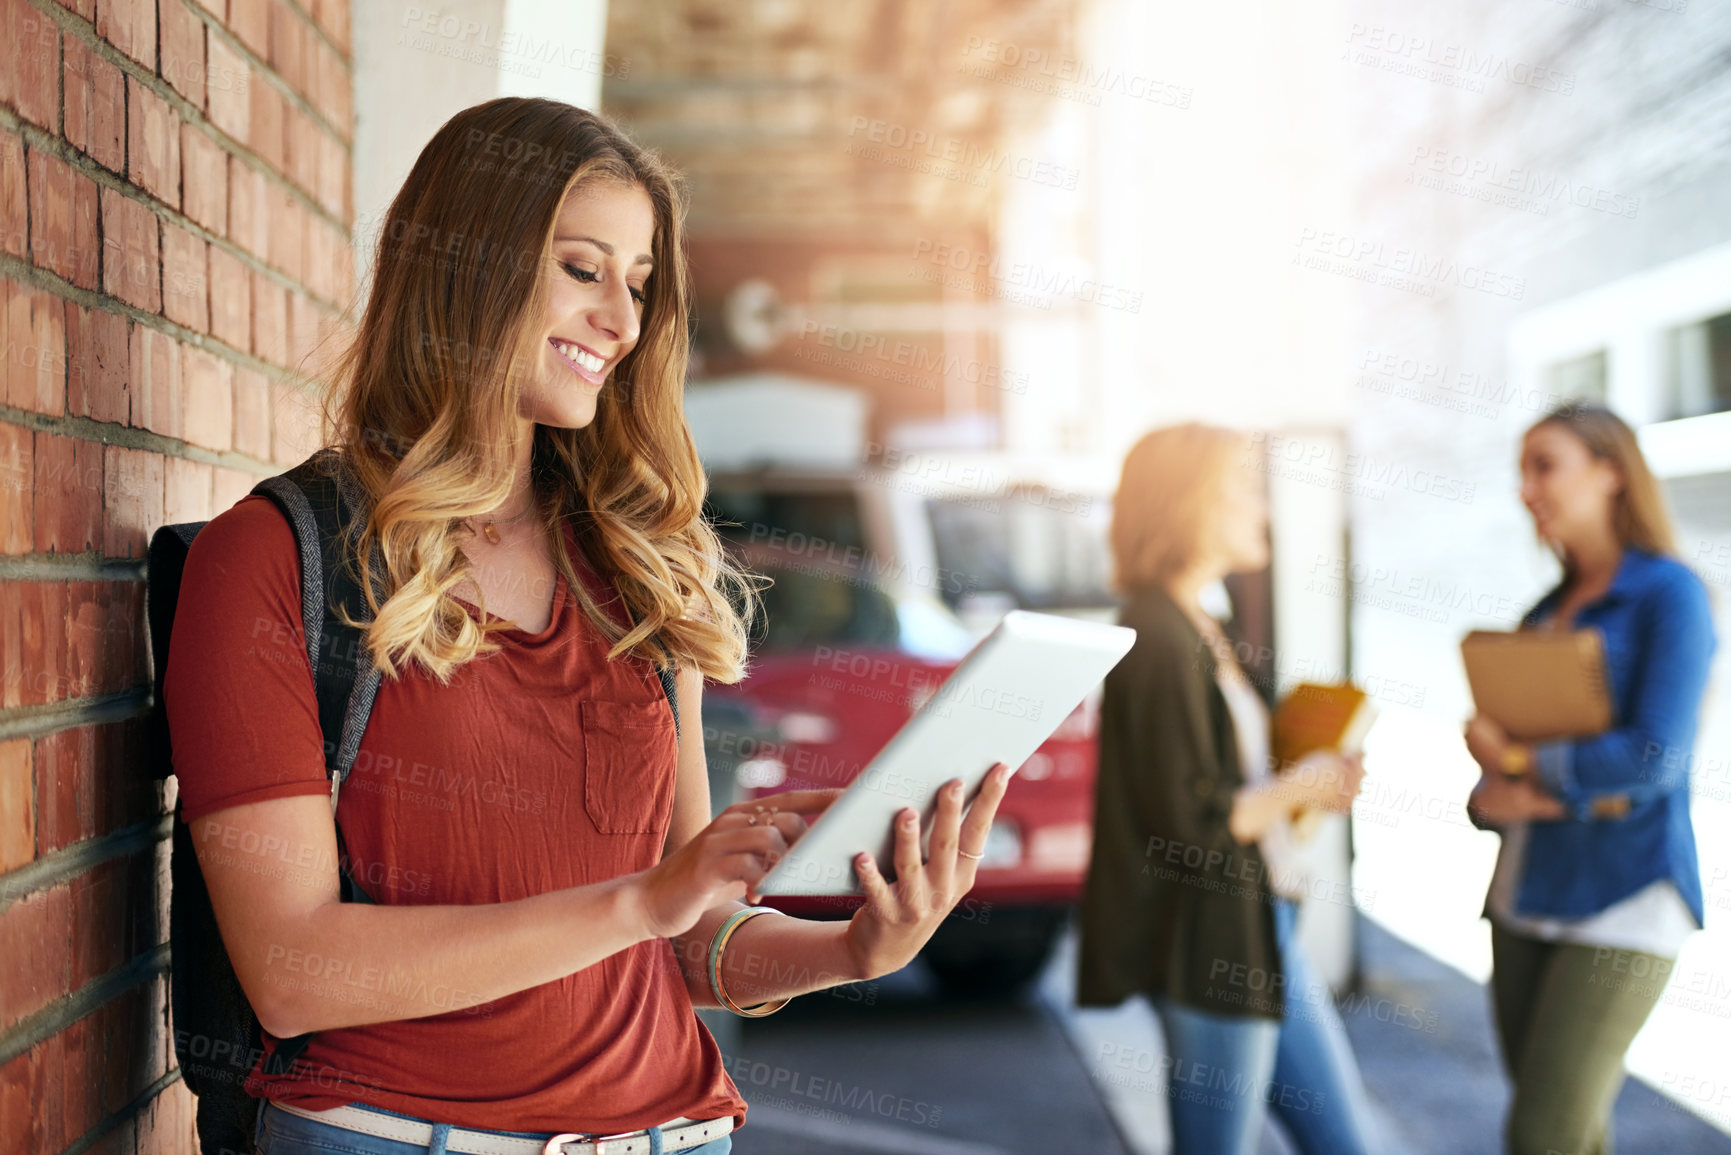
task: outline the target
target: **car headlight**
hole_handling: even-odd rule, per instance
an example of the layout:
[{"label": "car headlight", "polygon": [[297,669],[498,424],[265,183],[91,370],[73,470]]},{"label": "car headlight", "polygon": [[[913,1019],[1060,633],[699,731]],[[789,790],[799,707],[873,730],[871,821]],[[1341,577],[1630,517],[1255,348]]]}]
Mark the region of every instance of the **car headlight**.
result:
[{"label": "car headlight", "polygon": [[1090,859],[1092,830],[1088,823],[1058,823],[1037,828],[1030,837],[1028,856],[1030,864],[1034,869],[1045,871],[1077,871],[1086,869]]},{"label": "car headlight", "polygon": [[821,745],[834,741],[838,730],[833,719],[825,715],[809,712],[790,712],[780,717],[777,722],[777,728],[782,738],[789,742]]},{"label": "car headlight", "polygon": [[772,757],[759,757],[740,762],[734,770],[737,784],[744,789],[772,789],[783,784],[787,777],[787,767],[781,759]]}]

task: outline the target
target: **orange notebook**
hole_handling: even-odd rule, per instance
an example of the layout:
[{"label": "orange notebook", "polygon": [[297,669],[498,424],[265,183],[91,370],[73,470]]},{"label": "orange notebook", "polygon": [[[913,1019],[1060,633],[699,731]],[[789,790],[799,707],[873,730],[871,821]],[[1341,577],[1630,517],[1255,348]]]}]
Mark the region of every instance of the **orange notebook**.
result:
[{"label": "orange notebook", "polygon": [[1513,741],[1530,742],[1585,736],[1602,732],[1612,725],[1612,710],[1605,677],[1602,635],[1592,629],[1569,632],[1527,631],[1508,632],[1472,631],[1461,644],[1464,665],[1477,711],[1500,725]]},{"label": "orange notebook", "polygon": [[1377,711],[1363,690],[1349,683],[1323,684],[1306,682],[1298,685],[1278,704],[1273,719],[1273,754],[1284,766],[1316,750],[1331,750],[1348,755],[1361,752],[1364,735],[1375,721]]},{"label": "orange notebook", "polygon": [[[1315,751],[1330,750],[1345,755],[1362,753],[1364,737],[1374,723],[1378,712],[1363,690],[1348,683],[1326,684],[1300,683],[1277,705],[1272,722],[1272,751],[1281,766],[1286,766]],[[1302,841],[1314,836],[1324,812],[1302,807],[1295,809],[1293,834]]]}]

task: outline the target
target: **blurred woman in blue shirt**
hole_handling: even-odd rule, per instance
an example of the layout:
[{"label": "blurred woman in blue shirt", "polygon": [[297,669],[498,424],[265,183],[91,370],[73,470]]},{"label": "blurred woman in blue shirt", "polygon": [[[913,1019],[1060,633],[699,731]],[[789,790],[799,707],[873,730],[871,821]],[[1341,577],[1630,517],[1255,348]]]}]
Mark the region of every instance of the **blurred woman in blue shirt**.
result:
[{"label": "blurred woman in blue shirt", "polygon": [[1550,414],[1526,432],[1521,454],[1521,495],[1539,535],[1562,561],[1563,580],[1526,614],[1522,629],[1600,631],[1614,718],[1611,729],[1592,737],[1527,745],[1514,742],[1491,720],[1476,716],[1466,728],[1467,746],[1483,772],[1468,806],[1478,824],[1501,831],[1503,842],[1484,912],[1492,924],[1494,1005],[1503,1056],[1515,1089],[1506,1133],[1510,1152],[1605,1154],[1611,1150],[1610,1111],[1624,1077],[1623,1056],[1662,993],[1683,942],[1703,922],[1703,898],[1690,813],[1689,774],[1699,713],[1716,640],[1705,586],[1675,555],[1673,533],[1659,489],[1627,424],[1604,408],[1578,405]]}]

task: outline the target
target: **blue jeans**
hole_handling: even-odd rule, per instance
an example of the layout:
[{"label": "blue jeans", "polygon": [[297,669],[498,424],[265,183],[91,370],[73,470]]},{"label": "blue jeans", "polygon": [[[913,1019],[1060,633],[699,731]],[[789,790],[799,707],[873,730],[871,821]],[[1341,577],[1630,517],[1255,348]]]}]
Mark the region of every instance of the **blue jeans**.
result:
[{"label": "blue jeans", "polygon": [[1255,1151],[1269,1105],[1303,1155],[1367,1155],[1374,1150],[1367,1099],[1362,1080],[1328,986],[1314,975],[1295,942],[1296,906],[1282,898],[1276,902],[1275,920],[1284,977],[1284,1013],[1282,1021],[1199,1011],[1156,997],[1170,1062],[1168,1093],[1175,1151],[1191,1155],[1246,1155]]},{"label": "blue jeans", "polygon": [[[254,1143],[260,1155],[445,1155],[445,1137],[450,1129],[449,1125],[436,1123],[431,1145],[407,1143],[376,1137],[304,1118],[279,1109],[267,1102],[261,1105]],[[727,1155],[731,1150],[731,1134],[686,1150],[678,1155]],[[555,1132],[489,1131],[485,1133],[545,1141]],[[661,1155],[661,1127],[648,1128],[654,1155]],[[368,1107],[364,1109],[413,1118],[377,1108]],[[579,1137],[588,1138],[600,1133],[579,1133]]]}]

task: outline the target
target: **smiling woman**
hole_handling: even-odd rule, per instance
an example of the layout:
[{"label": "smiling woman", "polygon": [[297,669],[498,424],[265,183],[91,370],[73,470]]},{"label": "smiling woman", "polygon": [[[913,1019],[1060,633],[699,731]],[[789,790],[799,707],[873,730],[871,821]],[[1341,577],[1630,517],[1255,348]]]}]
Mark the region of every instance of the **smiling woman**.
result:
[{"label": "smiling woman", "polygon": [[[839,791],[794,791],[731,807],[712,820],[700,726],[702,680],[739,680],[753,595],[701,515],[706,482],[682,411],[689,315],[678,190],[669,172],[600,117],[553,101],[508,98],[453,117],[426,147],[387,215],[366,310],[326,397],[334,463],[359,527],[338,560],[369,576],[364,655],[382,675],[347,790],[333,791],[301,616],[297,539],[275,504],[255,495],[208,523],[188,552],[163,693],[186,820],[226,951],[265,1037],[245,1090],[266,1105],[245,1119],[264,1155],[317,1152],[594,1151],[605,1133],[608,1153],[725,1152],[747,1109],[694,1005],[762,1016],[796,995],[885,974],[908,963],[967,891],[1010,770],[998,764],[964,818],[959,780],[941,795],[923,857],[920,817],[905,809],[897,820],[893,885],[866,854],[855,863],[867,900],[850,922],[808,922],[740,902]],[[299,642],[267,662],[250,644],[261,623],[278,623]],[[339,864],[374,886],[345,903]],[[310,868],[284,874],[274,859],[285,847]]]},{"label": "smiling woman", "polygon": [[1705,585],[1677,556],[1669,513],[1633,430],[1609,409],[1574,403],[1542,418],[1522,438],[1520,495],[1539,537],[1562,562],[1562,581],[1522,617],[1522,630],[1598,632],[1614,723],[1601,733],[1534,742],[1517,741],[1491,718],[1476,716],[1467,726],[1466,745],[1483,772],[1467,806],[1477,826],[1498,830],[1502,842],[1483,913],[1492,925],[1492,994],[1499,1040],[1514,1092],[1505,1128],[1511,1152],[1608,1150],[1612,1108],[1624,1076],[1624,1055],[1661,998],[1682,946],[1704,920],[1705,903],[1692,821],[1689,774],[1703,695],[1717,642]]}]

